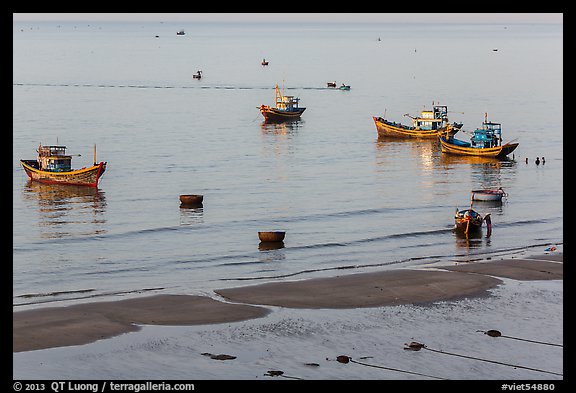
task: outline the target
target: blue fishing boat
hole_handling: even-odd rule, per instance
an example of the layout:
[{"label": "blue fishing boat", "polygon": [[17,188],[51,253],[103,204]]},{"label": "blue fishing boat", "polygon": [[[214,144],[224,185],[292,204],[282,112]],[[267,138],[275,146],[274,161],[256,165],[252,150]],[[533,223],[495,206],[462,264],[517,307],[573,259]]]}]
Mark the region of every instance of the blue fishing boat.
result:
[{"label": "blue fishing boat", "polygon": [[502,145],[502,130],[501,123],[491,122],[487,120],[487,114],[485,114],[485,119],[481,127],[475,130],[469,142],[457,139],[452,136],[441,135],[439,138],[440,140],[442,152],[450,154],[461,155],[500,158],[503,158],[515,150],[519,143],[508,142]]}]

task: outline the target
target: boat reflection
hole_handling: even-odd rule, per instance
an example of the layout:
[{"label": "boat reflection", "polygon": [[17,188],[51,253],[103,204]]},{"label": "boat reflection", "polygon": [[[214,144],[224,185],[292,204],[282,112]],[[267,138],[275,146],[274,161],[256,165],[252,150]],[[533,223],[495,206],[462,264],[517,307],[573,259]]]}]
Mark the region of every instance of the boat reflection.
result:
[{"label": "boat reflection", "polygon": [[284,242],[260,242],[258,248],[260,252],[259,257],[260,262],[268,262],[281,261],[286,259],[284,247]]},{"label": "boat reflection", "polygon": [[59,238],[71,236],[86,236],[97,235],[107,232],[104,228],[106,204],[106,199],[103,192],[98,187],[89,187],[66,185],[56,185],[39,183],[28,180],[23,190],[23,199],[30,202],[37,201],[39,217],[40,236],[44,238]]},{"label": "boat reflection", "polygon": [[436,140],[422,139],[394,139],[378,138],[376,141],[377,156],[376,157],[378,166],[384,166],[388,172],[387,166],[390,160],[397,160],[399,156],[402,157],[406,155],[405,149],[409,149],[409,154],[413,157],[418,159],[419,166],[423,169],[432,169],[436,165],[437,159],[440,155],[440,147]]},{"label": "boat reflection", "polygon": [[260,251],[264,251],[280,249],[285,247],[285,245],[283,241],[273,242],[268,242],[262,241],[264,242],[260,242],[258,248]]},{"label": "boat reflection", "polygon": [[513,181],[516,179],[515,172],[517,165],[516,161],[509,159],[502,159],[486,157],[462,156],[442,154],[440,158],[440,163],[446,171],[454,170],[462,166],[470,166],[470,174],[475,185],[474,188],[481,188],[496,189],[500,187],[508,189]]},{"label": "boat reflection", "polygon": [[263,134],[282,135],[287,135],[293,133],[303,126],[304,121],[300,119],[296,119],[298,120],[294,120],[287,122],[281,122],[277,123],[271,122],[261,122],[261,130]]},{"label": "boat reflection", "polygon": [[203,216],[204,207],[195,206],[189,207],[185,205],[180,205],[180,225],[192,225],[204,223]]},{"label": "boat reflection", "polygon": [[467,235],[461,231],[453,230],[454,235],[456,240],[455,244],[457,249],[461,250],[464,249],[479,249],[485,246],[490,246],[490,238],[484,236],[484,230],[474,231],[476,232],[471,232]]}]

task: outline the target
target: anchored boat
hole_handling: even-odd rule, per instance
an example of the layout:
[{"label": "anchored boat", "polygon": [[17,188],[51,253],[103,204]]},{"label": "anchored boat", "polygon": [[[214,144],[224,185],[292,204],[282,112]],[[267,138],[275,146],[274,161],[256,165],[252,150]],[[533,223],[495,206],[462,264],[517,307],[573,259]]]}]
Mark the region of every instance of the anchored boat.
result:
[{"label": "anchored boat", "polygon": [[441,135],[440,138],[442,152],[450,154],[486,157],[504,158],[509,154],[516,149],[519,143],[510,142],[503,144],[501,134],[502,132],[501,123],[489,122],[487,119],[487,114],[485,114],[485,119],[481,127],[475,130],[469,142],[464,141],[457,139],[450,135]]},{"label": "anchored boat", "polygon": [[480,231],[483,223],[486,222],[487,228],[487,237],[491,237],[491,217],[489,212],[483,218],[479,213],[475,211],[470,207],[469,209],[461,210],[456,209],[455,216],[455,225],[454,229],[462,233],[467,236],[471,233]]},{"label": "anchored boat", "polygon": [[373,116],[379,137],[410,138],[436,138],[442,134],[453,135],[459,131],[463,124],[455,122],[449,125],[448,118],[448,110],[446,105],[433,105],[432,110],[425,110],[421,111],[421,116],[415,117],[405,114],[404,116],[412,118],[412,126],[386,120],[385,118]]},{"label": "anchored boat", "polygon": [[286,96],[281,93],[277,84],[275,90],[275,99],[276,103],[274,107],[262,104],[259,108],[266,122],[279,122],[299,119],[306,108],[304,107],[299,107],[299,101],[300,99],[293,96]]},{"label": "anchored boat", "polygon": [[94,161],[92,166],[78,169],[71,169],[71,162],[72,156],[66,154],[66,146],[58,145],[54,145],[44,146],[40,145],[38,149],[38,158],[35,160],[20,160],[21,164],[31,181],[35,181],[48,184],[58,184],[84,186],[97,187],[99,179],[105,173],[107,162],[96,163],[96,147],[94,144]]},{"label": "anchored boat", "polygon": [[504,192],[501,187],[497,189],[487,189],[471,190],[471,201],[482,201],[497,202],[501,202],[503,197],[507,197],[509,195]]}]

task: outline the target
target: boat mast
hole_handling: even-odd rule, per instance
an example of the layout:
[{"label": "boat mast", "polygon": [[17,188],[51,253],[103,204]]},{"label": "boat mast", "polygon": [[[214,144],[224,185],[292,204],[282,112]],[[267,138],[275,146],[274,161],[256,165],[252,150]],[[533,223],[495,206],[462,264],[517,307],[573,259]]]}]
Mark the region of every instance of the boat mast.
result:
[{"label": "boat mast", "polygon": [[93,153],[94,158],[93,165],[96,165],[96,144],[94,144]]},{"label": "boat mast", "polygon": [[276,84],[275,91],[275,95],[276,107],[279,108],[280,108],[279,103],[281,106],[282,100],[282,95],[279,88],[278,84]]}]

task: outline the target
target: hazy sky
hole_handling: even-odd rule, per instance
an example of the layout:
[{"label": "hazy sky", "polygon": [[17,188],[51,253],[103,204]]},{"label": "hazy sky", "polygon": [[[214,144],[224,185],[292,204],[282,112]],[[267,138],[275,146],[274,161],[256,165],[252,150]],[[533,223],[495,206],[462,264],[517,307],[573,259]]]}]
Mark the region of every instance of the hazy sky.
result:
[{"label": "hazy sky", "polygon": [[563,13],[557,13],[422,13],[13,13],[13,21],[158,21],[173,22],[204,21],[240,21],[263,22],[394,22],[407,23],[411,22],[472,23],[563,23]]}]

